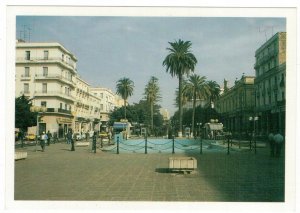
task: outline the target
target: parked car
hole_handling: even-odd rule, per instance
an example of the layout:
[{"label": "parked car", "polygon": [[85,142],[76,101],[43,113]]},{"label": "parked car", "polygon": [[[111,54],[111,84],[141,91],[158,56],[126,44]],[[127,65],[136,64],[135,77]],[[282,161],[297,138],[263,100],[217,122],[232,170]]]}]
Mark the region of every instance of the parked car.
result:
[{"label": "parked car", "polygon": [[101,137],[104,138],[108,138],[108,134],[105,132],[100,132],[99,135],[100,139]]},{"label": "parked car", "polygon": [[26,135],[25,138],[27,140],[35,140],[36,136],[34,135],[36,134],[30,133]]},{"label": "parked car", "polygon": [[74,137],[76,141],[82,140],[82,135],[79,133],[74,133],[73,139]]}]

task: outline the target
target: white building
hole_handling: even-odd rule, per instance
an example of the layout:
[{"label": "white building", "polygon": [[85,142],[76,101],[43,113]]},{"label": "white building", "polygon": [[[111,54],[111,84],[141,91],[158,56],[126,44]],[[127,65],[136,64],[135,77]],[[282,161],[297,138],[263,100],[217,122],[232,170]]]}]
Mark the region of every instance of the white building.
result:
[{"label": "white building", "polygon": [[27,97],[33,99],[33,105],[46,107],[46,111],[43,115],[42,121],[39,125],[40,132],[44,131],[57,132],[60,137],[63,137],[68,128],[72,128],[74,125],[73,107],[74,105],[75,77],[77,73],[76,66],[77,58],[59,43],[31,43],[17,42],[16,47],[16,89],[15,93],[17,97],[24,94]]},{"label": "white building", "polygon": [[114,110],[116,106],[115,101],[116,103],[115,94],[113,91],[107,88],[97,87],[91,87],[90,89],[90,93],[95,96],[99,98],[100,98],[100,106],[99,104],[101,114],[100,119],[103,128],[104,130],[107,126],[107,122],[109,121],[109,117],[110,113]]},{"label": "white building", "polygon": [[44,107],[47,111],[41,112],[42,118],[38,125],[39,133],[49,130],[52,133],[57,133],[59,138],[64,136],[70,127],[76,132],[95,130],[100,130],[100,98],[90,93],[90,85],[80,78],[77,74],[76,64],[77,60],[75,56],[60,44],[55,42],[47,43],[34,43],[16,42],[16,87],[15,96],[18,97],[24,95],[32,100],[33,105],[39,107]]},{"label": "white building", "polygon": [[100,129],[100,109],[101,99],[90,92],[90,85],[82,79],[77,75],[76,78],[76,90],[75,94],[76,102],[74,108],[75,106],[75,116],[76,114],[75,123],[75,132],[80,132],[99,131]]}]

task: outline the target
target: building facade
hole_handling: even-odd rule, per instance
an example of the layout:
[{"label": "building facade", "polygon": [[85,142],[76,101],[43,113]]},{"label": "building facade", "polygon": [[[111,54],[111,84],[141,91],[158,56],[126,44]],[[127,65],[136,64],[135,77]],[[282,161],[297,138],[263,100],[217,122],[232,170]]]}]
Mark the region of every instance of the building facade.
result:
[{"label": "building facade", "polygon": [[16,42],[16,84],[15,96],[18,97],[22,95],[32,100],[32,103],[36,108],[41,107],[46,110],[43,112],[39,112],[41,118],[38,124],[39,135],[44,131],[49,131],[52,133],[57,133],[60,138],[64,137],[68,130],[70,128],[76,131],[87,131],[96,129],[100,129],[100,99],[89,93],[89,89],[90,85],[83,81],[78,75],[76,65],[77,60],[75,56],[63,46],[57,42],[45,43],[34,43]]},{"label": "building facade", "polygon": [[286,97],[285,90],[286,68],[286,32],[278,32],[273,36],[258,49],[256,50],[255,54],[256,62],[254,66],[256,75],[255,84],[255,92],[256,90],[255,99],[255,111],[259,118],[257,130],[259,134],[266,135],[270,132],[275,132],[280,131],[283,135],[285,131],[285,101]]},{"label": "building facade", "polygon": [[100,103],[99,106],[101,115],[100,120],[102,125],[102,129],[105,131],[107,131],[107,123],[109,120],[110,113],[115,109],[116,105],[115,93],[111,92],[113,91],[107,88],[97,87],[91,87],[90,90],[91,94],[100,99]]},{"label": "building facade", "polygon": [[241,79],[236,81],[234,86],[227,88],[227,85],[224,85],[224,90],[220,97],[216,102],[215,107],[216,111],[220,114],[221,118],[221,122],[222,122],[224,126],[226,131],[229,131],[233,133],[233,135],[244,135],[251,130],[249,119],[252,115],[253,116],[255,104],[254,99],[254,81],[255,77],[251,76],[242,76]]}]

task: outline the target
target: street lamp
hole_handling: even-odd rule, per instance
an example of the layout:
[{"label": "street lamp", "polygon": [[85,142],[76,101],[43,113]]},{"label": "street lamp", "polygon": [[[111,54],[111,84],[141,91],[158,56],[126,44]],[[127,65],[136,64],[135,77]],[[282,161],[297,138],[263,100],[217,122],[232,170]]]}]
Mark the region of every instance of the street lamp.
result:
[{"label": "street lamp", "polygon": [[257,120],[258,122],[258,116],[252,116],[254,117],[250,116],[249,119],[249,121],[253,121],[253,137],[254,143],[255,155],[256,153],[256,125],[255,124]]},{"label": "street lamp", "polygon": [[31,106],[30,109],[31,112],[36,112],[37,114],[36,125],[37,123],[36,128],[36,140],[35,147],[35,151],[37,151],[37,143],[39,131],[39,118],[41,117],[39,117],[42,113],[46,112],[46,107]]}]

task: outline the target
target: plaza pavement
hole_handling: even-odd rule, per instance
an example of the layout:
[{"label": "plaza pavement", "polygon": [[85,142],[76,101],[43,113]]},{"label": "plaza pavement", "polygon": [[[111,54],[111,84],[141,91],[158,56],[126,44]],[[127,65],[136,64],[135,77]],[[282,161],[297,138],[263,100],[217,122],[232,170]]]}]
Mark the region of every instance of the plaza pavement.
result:
[{"label": "plaza pavement", "polygon": [[15,161],[15,200],[40,200],[63,201],[77,200],[90,201],[247,201],[284,202],[284,157],[276,158],[269,157],[269,148],[258,148],[256,154],[252,151],[243,149],[235,151],[231,150],[229,156],[226,149],[220,152],[207,152],[203,149],[203,154],[196,153],[187,155],[196,158],[198,163],[197,174],[191,174],[171,173],[167,171],[168,165],[168,158],[172,156],[187,156],[183,154],[173,154],[153,153],[149,154],[133,153],[122,153],[118,154],[99,150],[95,153],[91,153],[89,147],[77,147],[74,152],[70,151],[70,145],[63,143],[57,143],[46,147],[45,152],[41,152],[41,147],[36,152],[34,146],[27,146],[23,148],[16,148],[16,151],[28,151],[28,159]]}]

